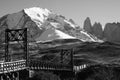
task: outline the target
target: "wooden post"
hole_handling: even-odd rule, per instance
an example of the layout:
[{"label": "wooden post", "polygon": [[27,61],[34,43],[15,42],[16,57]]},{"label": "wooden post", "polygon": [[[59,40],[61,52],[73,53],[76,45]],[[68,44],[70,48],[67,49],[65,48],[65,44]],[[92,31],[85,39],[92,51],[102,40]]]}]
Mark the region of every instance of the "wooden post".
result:
[{"label": "wooden post", "polygon": [[64,53],[63,55],[64,51],[63,48],[60,53],[61,57],[61,65],[63,62],[63,57]]},{"label": "wooden post", "polygon": [[3,76],[1,74],[1,79],[0,80],[3,80]]},{"label": "wooden post", "polygon": [[17,72],[17,76],[16,80],[19,80],[19,72]]},{"label": "wooden post", "polygon": [[23,39],[24,43],[23,41],[24,45],[24,49],[26,62],[26,68],[29,64],[28,65],[29,61],[29,57],[28,53],[27,40],[27,28],[25,28],[24,31],[24,41]]},{"label": "wooden post", "polygon": [[73,72],[73,68],[74,64],[73,59],[74,49],[71,49],[71,69]]}]

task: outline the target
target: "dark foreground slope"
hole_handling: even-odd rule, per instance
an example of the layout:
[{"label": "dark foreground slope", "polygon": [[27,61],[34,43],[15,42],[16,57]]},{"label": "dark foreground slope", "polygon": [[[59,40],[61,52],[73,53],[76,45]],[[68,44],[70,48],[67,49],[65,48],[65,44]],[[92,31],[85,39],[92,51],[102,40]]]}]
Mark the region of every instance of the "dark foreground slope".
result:
[{"label": "dark foreground slope", "polygon": [[112,43],[106,42],[102,43],[83,43],[83,45],[82,46],[78,46],[75,51],[76,51],[74,57],[75,59],[79,60],[83,59],[81,60],[86,60],[87,62],[87,60],[91,62],[97,63],[108,64],[119,64],[120,53],[119,55],[120,51],[120,46]]},{"label": "dark foreground slope", "polygon": [[[78,65],[85,64],[93,65],[76,74],[76,79],[79,80],[120,80],[120,67],[119,63],[120,53],[119,55],[120,51],[120,45],[111,43],[109,42],[100,43],[94,42],[78,42],[71,44],[72,43],[61,45],[62,46],[58,46],[51,48],[47,48],[46,50],[42,49],[41,50],[40,52],[43,54],[44,54],[44,60],[46,59],[50,60],[53,58],[50,55],[54,54],[54,57],[59,55],[55,55],[59,53],[59,49],[69,49],[73,48],[75,52],[74,55],[74,65]],[[37,53],[35,57],[34,55],[33,58],[40,59],[40,55],[39,58]],[[54,58],[56,59],[54,61],[58,62],[58,58]],[[41,58],[43,58],[42,56]]]},{"label": "dark foreground slope", "polygon": [[120,80],[120,62],[119,64],[120,60],[120,53],[119,55],[120,51],[120,47],[119,45],[107,42],[103,43],[88,43],[85,45],[81,47],[80,46],[78,50],[76,50],[76,54],[74,55],[75,61],[75,65],[84,64],[86,63],[91,65],[91,66],[78,73],[76,76],[77,80]]},{"label": "dark foreground slope", "polygon": [[81,72],[76,75],[77,80],[120,80],[120,67],[116,67],[112,65],[113,66],[103,65],[95,65],[97,66],[92,66]]}]

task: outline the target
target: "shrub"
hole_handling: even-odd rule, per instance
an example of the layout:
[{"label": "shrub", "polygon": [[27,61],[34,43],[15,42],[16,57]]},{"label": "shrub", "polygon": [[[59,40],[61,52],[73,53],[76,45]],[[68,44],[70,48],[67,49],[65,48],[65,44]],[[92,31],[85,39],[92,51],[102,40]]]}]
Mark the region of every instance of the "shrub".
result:
[{"label": "shrub", "polygon": [[36,72],[33,76],[32,78],[28,79],[29,80],[60,80],[60,78],[56,75],[52,73],[48,72],[42,72],[38,71],[40,72]]}]

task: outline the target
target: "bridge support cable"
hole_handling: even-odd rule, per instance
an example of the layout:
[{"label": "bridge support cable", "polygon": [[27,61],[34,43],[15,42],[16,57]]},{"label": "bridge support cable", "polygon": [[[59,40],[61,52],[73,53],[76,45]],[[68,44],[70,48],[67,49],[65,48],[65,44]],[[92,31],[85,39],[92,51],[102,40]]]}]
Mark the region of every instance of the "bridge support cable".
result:
[{"label": "bridge support cable", "polygon": [[[59,54],[57,52],[56,57],[52,58],[49,62],[54,62],[54,60],[56,60],[58,58]],[[58,61],[58,63],[59,63],[59,62]]]}]

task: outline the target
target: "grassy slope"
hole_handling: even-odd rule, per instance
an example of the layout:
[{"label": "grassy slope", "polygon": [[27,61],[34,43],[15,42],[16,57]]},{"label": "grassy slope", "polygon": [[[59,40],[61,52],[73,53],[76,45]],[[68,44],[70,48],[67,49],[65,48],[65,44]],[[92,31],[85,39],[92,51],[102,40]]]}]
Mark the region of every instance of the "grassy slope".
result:
[{"label": "grassy slope", "polygon": [[[74,61],[75,65],[81,64],[84,63],[108,63],[106,64],[111,63],[115,63],[119,64],[120,58],[119,60],[120,56],[120,46],[118,45],[107,43],[92,43],[84,42],[86,43],[80,42],[75,42],[71,43],[66,43],[68,44],[63,43],[62,45],[54,43],[55,44],[48,43],[50,44],[43,43],[33,44],[29,46],[29,52],[30,58],[35,59],[44,60],[48,61],[52,59],[57,62],[59,59],[60,61],[60,50],[63,49],[69,49],[74,48],[75,53],[74,54]],[[19,46],[17,45],[10,45],[10,53],[11,51],[10,55],[12,55],[11,58],[17,58],[21,56],[22,57],[24,55],[22,49],[18,49],[21,48],[19,44]],[[0,49],[0,55],[1,59],[3,58],[4,54],[4,46],[1,46]]]}]

